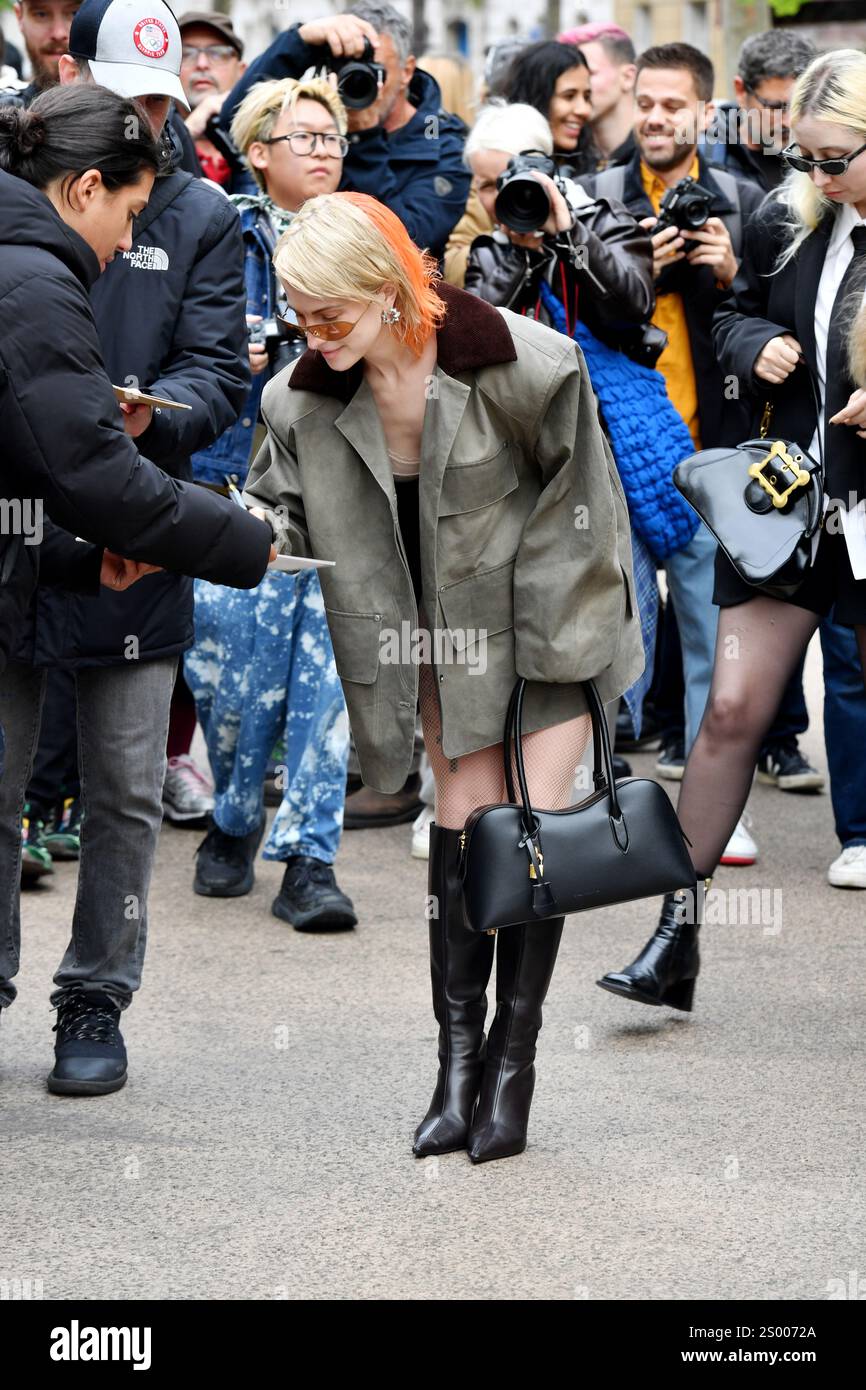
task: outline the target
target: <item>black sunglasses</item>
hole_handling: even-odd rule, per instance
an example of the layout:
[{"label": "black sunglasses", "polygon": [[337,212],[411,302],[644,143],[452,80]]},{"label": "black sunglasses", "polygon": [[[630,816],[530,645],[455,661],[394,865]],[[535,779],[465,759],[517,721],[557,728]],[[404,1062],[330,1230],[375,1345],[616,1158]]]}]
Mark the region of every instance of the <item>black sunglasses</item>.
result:
[{"label": "black sunglasses", "polygon": [[866,142],[857,149],[844,157],[819,160],[801,155],[792,155],[793,145],[789,146],[781,152],[781,156],[790,167],[800,172],[810,173],[814,169],[819,168],[826,174],[832,176],[845,174],[852,160],[861,154],[866,148]]}]

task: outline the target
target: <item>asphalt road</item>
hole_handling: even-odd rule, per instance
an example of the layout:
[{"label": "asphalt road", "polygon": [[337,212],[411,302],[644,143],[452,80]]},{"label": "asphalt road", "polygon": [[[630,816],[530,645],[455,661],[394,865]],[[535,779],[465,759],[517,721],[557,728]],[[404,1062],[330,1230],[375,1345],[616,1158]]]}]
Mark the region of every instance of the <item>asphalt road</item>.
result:
[{"label": "asphalt road", "polygon": [[[519,1158],[473,1167],[464,1153],[419,1162],[411,1154],[412,1131],[428,1105],[436,1070],[436,1030],[430,1006],[423,907],[427,867],[408,856],[408,828],[346,834],[337,873],[359,909],[360,929],[337,938],[301,935],[268,914],[281,866],[259,862],[253,895],[233,902],[197,898],[190,892],[196,832],[163,831],[154,880],[145,985],[125,1018],[131,1081],[116,1095],[88,1100],[50,1096],[44,1088],[53,1040],[47,997],[68,930],[77,870],[62,865],[51,886],[25,895],[20,997],[0,1027],[0,1182],[4,1196],[0,1281],[26,1280],[44,1298],[282,1299],[826,1299],[835,1281],[866,1276],[863,1167],[863,1027],[864,895],[828,888],[824,873],[836,850],[828,797],[799,797],[756,786],[749,804],[763,856],[755,869],[720,871],[717,887],[765,889],[764,920],[705,928],[703,969],[692,1016],[631,1004],[596,989],[597,976],[630,960],[653,926],[654,904],[637,904],[569,919],[547,1007],[528,1150]],[[814,719],[804,750],[823,767],[818,676],[810,659],[809,697]],[[640,755],[634,769],[647,774],[654,759]]]}]

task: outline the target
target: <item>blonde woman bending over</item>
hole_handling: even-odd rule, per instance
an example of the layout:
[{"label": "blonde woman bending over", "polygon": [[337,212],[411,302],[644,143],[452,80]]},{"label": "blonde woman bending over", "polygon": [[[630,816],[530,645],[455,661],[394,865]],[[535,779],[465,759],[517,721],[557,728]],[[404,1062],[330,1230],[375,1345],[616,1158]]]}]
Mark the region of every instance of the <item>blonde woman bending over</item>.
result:
[{"label": "blonde woman bending over", "polygon": [[[411,761],[417,701],[436,787],[429,865],[431,977],[439,1037],[439,1074],[432,1102],[414,1137],[419,1157],[467,1148],[474,1163],[516,1154],[525,1147],[541,1011],[557,955],[563,919],[507,928],[496,936],[471,932],[465,920],[457,870],[459,833],[473,808],[505,800],[501,741],[506,708],[517,674],[527,679],[528,780],[531,797],[546,808],[567,806],[590,726],[579,682],[594,677],[604,701],[621,694],[641,672],[644,658],[634,597],[627,510],[579,349],[561,334],[439,282],[432,258],[416,249],[397,217],[364,194],[338,193],[307,201],[278,245],[274,263],[309,348],[289,372],[267,386],[262,402],[268,440],[253,464],[245,496],[270,518],[280,549],[337,561],[320,572],[326,611],[365,783],[388,793],[403,786]],[[485,1044],[486,989],[497,947],[496,1012]]]}]

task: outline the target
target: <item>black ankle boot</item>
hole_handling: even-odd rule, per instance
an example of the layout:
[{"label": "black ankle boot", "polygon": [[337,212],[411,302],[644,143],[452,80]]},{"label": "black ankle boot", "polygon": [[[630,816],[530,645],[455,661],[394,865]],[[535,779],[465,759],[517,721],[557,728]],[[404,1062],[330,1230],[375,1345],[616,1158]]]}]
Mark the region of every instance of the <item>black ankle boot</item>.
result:
[{"label": "black ankle boot", "polygon": [[536,1041],[542,1022],[542,1007],[549,987],[559,947],[564,921],[562,917],[548,921],[527,923],[503,928],[497,934],[497,1010],[487,1038],[487,1055],[478,1106],[471,1126],[468,1149],[474,1164],[517,1154],[526,1148],[528,1120],[535,1082]]},{"label": "black ankle boot", "polygon": [[457,869],[460,830],[445,829],[432,822],[430,829],[430,851],[428,869],[428,894],[437,915],[431,917],[429,926],[430,960],[434,1014],[439,1024],[439,1073],[431,1105],[415,1133],[413,1151],[418,1157],[442,1154],[465,1147],[484,1065],[484,1026],[487,1008],[486,990],[493,962],[495,936],[472,931],[465,919],[462,891]]},{"label": "black ankle boot", "polygon": [[650,1005],[665,1005],[684,1011],[692,1011],[695,986],[700,964],[698,934],[703,914],[703,900],[712,880],[706,879],[688,889],[665,895],[657,929],[634,962],[622,971],[608,973],[596,983],[602,988],[630,999]]},{"label": "black ankle boot", "polygon": [[75,990],[63,997],[57,1006],[55,1065],[47,1080],[48,1089],[53,1093],[75,1095],[96,1095],[109,1093],[121,1088],[127,1080],[127,1054],[119,1027],[120,1011],[113,999],[102,993]]}]

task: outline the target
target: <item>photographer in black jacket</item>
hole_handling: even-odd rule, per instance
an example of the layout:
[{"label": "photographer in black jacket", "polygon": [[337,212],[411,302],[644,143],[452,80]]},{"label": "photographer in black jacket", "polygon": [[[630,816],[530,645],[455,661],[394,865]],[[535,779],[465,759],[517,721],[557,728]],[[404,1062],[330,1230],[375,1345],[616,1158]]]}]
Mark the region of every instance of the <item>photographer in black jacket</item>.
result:
[{"label": "photographer in black jacket", "polygon": [[367,193],[382,201],[401,219],[415,242],[441,259],[450,233],[464,212],[469,189],[469,175],[461,159],[466,128],[461,119],[442,110],[439,86],[431,75],[418,68],[411,50],[411,23],[385,0],[359,0],[348,12],[293,25],[251,64],[220,110],[219,127],[228,133],[237,107],[253,85],[264,79],[301,78],[307,71],[349,62],[371,62],[378,71],[370,74],[374,99],[367,102],[370,91],[355,101],[341,88],[340,95],[348,111],[348,148],[343,167],[341,189]]},{"label": "photographer in black jacket", "polygon": [[[475,237],[469,255],[464,288],[494,304],[552,322],[540,290],[543,281],[563,307],[568,332],[580,316],[600,338],[614,340],[617,346],[639,335],[639,328],[651,315],[654,304],[650,239],[619,202],[589,196],[579,184],[558,178],[551,160],[553,141],[548,123],[534,108],[517,104],[488,106],[480,114],[466,142],[465,158],[475,176],[480,202],[496,226],[492,234]],[[537,149],[523,155],[528,130]]]}]

